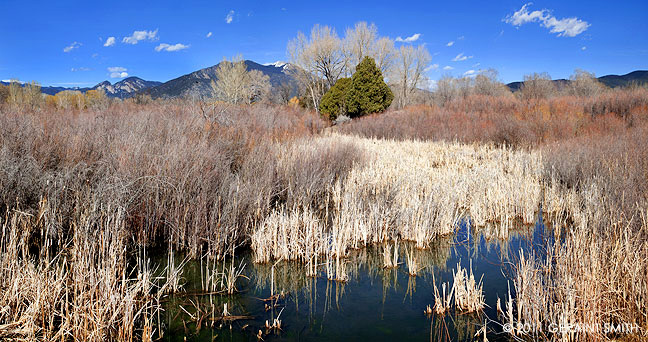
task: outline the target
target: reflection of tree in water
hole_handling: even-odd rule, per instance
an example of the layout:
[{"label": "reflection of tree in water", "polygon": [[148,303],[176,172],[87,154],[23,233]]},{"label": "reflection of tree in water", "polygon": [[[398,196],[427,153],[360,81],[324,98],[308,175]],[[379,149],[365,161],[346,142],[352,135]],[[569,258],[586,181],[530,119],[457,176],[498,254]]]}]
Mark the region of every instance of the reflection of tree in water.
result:
[{"label": "reflection of tree in water", "polygon": [[480,314],[464,314],[454,313],[456,314],[430,315],[430,341],[470,341],[475,339],[475,334],[482,328],[483,322]]},{"label": "reflection of tree in water", "polygon": [[241,320],[247,319],[251,318],[240,296],[225,295],[203,295],[196,293],[184,295],[181,293],[171,297],[164,305],[164,313],[165,317],[163,329],[168,333],[186,336],[204,334],[203,329],[211,330],[235,326],[239,328],[244,324]]},{"label": "reflection of tree in water", "polygon": [[479,258],[481,254],[485,255],[497,251],[502,261],[510,261],[511,256],[517,254],[519,246],[511,243],[514,241],[532,241],[536,226],[525,224],[517,219],[507,226],[496,222],[486,222],[484,226],[475,227],[463,221],[456,235],[454,246],[460,246],[469,249],[469,257],[475,259]]},{"label": "reflection of tree in water", "polygon": [[[218,320],[222,315],[225,303],[231,315],[247,315],[256,309],[246,308],[251,298],[255,301],[255,297],[244,294],[232,296],[178,296],[168,307],[167,322],[175,333],[198,333],[202,327],[229,327],[230,324],[239,329],[250,323],[247,334],[263,328],[263,321],[269,317],[276,318],[281,310],[285,308],[284,318],[290,311],[302,313],[312,330],[327,331],[328,314],[332,311],[343,311],[344,297],[353,295],[345,291],[347,282],[328,281],[324,264],[318,265],[318,277],[307,276],[307,266],[299,262],[280,262],[261,264],[249,263],[244,271],[250,280],[240,282],[239,288],[248,293],[266,294],[271,293],[277,297],[271,306],[263,301],[260,306],[266,305],[266,312],[255,310],[255,320],[235,322]],[[461,240],[461,234],[436,237],[435,243],[425,249],[416,249],[414,243],[399,241],[397,268],[385,268],[385,250],[395,251],[393,242],[350,251],[344,260],[349,284],[369,282],[368,286],[382,285],[382,303],[380,318],[394,308],[386,307],[390,296],[397,296],[397,301],[408,301],[410,306],[415,303],[414,295],[418,287],[430,285],[434,274],[439,279],[443,273],[449,272],[448,263],[453,255],[458,255],[457,248],[468,247],[469,254],[479,258],[482,249],[499,248],[499,252],[507,251],[507,242],[495,237],[496,228],[487,225],[466,233]],[[471,340],[483,323],[479,316],[460,314],[453,309],[444,316],[431,315],[430,340]],[[408,276],[408,259],[415,259],[417,266],[416,276]],[[528,230],[511,231],[508,236],[529,237]],[[201,272],[189,265],[184,269],[195,275]],[[420,307],[422,316],[424,307]]]}]

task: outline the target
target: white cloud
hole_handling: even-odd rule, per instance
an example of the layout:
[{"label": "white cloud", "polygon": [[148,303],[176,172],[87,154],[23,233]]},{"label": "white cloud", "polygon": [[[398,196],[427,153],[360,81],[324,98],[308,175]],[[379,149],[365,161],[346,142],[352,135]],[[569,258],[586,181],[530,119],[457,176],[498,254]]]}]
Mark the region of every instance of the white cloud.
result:
[{"label": "white cloud", "polygon": [[460,40],[464,40],[465,37],[463,36],[461,36],[456,39]]},{"label": "white cloud", "polygon": [[64,52],[67,53],[68,53],[75,49],[79,48],[82,44],[76,41],[71,44],[63,49]]},{"label": "white cloud", "polygon": [[546,9],[529,12],[528,7],[533,3],[526,3],[521,9],[506,17],[503,21],[518,27],[527,23],[538,22],[542,26],[549,29],[551,33],[556,33],[560,36],[573,37],[585,31],[589,28],[590,24],[576,17],[558,19],[552,15],[550,11]]},{"label": "white cloud", "polygon": [[123,78],[128,77],[129,74],[128,73],[126,68],[122,67],[108,67],[107,69],[110,74],[110,77],[113,78]]},{"label": "white cloud", "polygon": [[454,68],[450,66],[446,66],[442,69],[445,70],[449,71],[447,70],[453,70]]},{"label": "white cloud", "polygon": [[464,72],[463,76],[469,76],[467,77],[475,76],[477,72],[477,71],[470,69],[472,70],[469,70],[465,72]]},{"label": "white cloud", "polygon": [[434,71],[432,70],[437,70],[439,67],[439,65],[437,64],[433,64],[429,66],[424,69],[425,72]]},{"label": "white cloud", "polygon": [[515,26],[520,26],[523,24],[531,22],[543,21],[545,17],[545,10],[529,12],[527,8],[533,3],[528,3],[523,5],[521,9],[517,11],[512,15],[507,16],[504,20],[507,23],[511,24]]},{"label": "white cloud", "polygon": [[588,48],[585,46],[584,46],[580,48],[582,49],[580,50],[584,51]]},{"label": "white cloud", "polygon": [[452,61],[456,62],[461,61],[465,61],[465,60],[473,58],[473,56],[465,56],[464,53],[461,53],[457,55]]},{"label": "white cloud", "polygon": [[420,33],[416,33],[411,36],[407,37],[404,40],[403,38],[399,36],[396,38],[396,42],[400,42],[409,43],[417,41],[421,36],[421,34]]},{"label": "white cloud", "polygon": [[449,47],[453,46],[455,42],[453,41],[451,41],[447,43],[446,46]]},{"label": "white cloud", "polygon": [[234,18],[235,11],[231,9],[225,18],[225,22],[228,24],[232,23],[232,22]]},{"label": "white cloud", "polygon": [[109,47],[114,45],[116,40],[116,38],[114,37],[108,37],[103,46],[105,47]]},{"label": "white cloud", "polygon": [[154,41],[158,39],[157,35],[158,31],[157,29],[154,31],[134,31],[132,35],[123,38],[121,42],[134,45],[136,44],[140,41],[147,40]]},{"label": "white cloud", "polygon": [[162,51],[172,52],[181,50],[186,49],[190,47],[190,45],[186,45],[179,43],[172,45],[164,43],[162,43],[155,48],[155,51],[159,52]]},{"label": "white cloud", "polygon": [[108,67],[108,71],[111,72],[122,72],[127,71],[127,69],[123,67]]},{"label": "white cloud", "polygon": [[210,38],[212,36],[212,32],[211,31],[207,33],[206,38]]},{"label": "white cloud", "polygon": [[82,71],[90,71],[90,68],[84,67],[81,67],[77,68],[71,68],[72,73],[73,72]]}]

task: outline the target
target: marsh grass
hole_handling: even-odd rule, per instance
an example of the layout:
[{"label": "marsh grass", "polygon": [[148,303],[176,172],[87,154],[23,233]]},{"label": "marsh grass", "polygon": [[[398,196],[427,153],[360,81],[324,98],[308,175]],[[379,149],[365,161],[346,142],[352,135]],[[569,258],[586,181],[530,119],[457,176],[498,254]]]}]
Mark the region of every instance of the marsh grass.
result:
[{"label": "marsh grass", "polygon": [[462,311],[470,313],[483,311],[485,304],[483,289],[483,275],[477,283],[472,270],[472,261],[469,270],[462,268],[458,262],[456,271],[453,269],[453,290],[456,308]]},{"label": "marsh grass", "polygon": [[[440,292],[437,286],[433,275],[434,297],[435,301],[434,306],[434,312],[438,315],[444,315],[450,310],[451,306],[451,301],[453,297],[454,290],[454,286],[452,287],[448,286],[445,282],[440,285],[442,289]],[[445,291],[448,289],[448,292]]]},{"label": "marsh grass", "polygon": [[627,324],[636,328],[618,334],[601,329],[583,329],[579,331],[563,331],[538,337],[558,341],[596,339],[623,338],[640,340],[646,337],[648,325],[648,238],[645,216],[647,206],[648,167],[646,151],[645,126],[629,127],[620,135],[599,135],[567,141],[546,147],[544,207],[551,219],[554,238],[545,256],[520,254],[516,267],[514,286],[516,295],[506,303],[507,320],[515,324],[528,323],[546,327],[550,324],[578,324],[589,326],[600,324]]},{"label": "marsh grass", "polygon": [[[0,273],[2,271],[0,305],[0,322],[11,322],[0,326],[0,338],[60,340],[69,335],[90,341],[108,338],[128,341],[152,338],[162,293],[173,288],[166,280],[156,278],[147,258],[145,249],[139,250],[142,255],[133,269],[127,268],[125,248],[127,241],[124,210],[120,208],[102,208],[93,206],[80,209],[73,221],[71,236],[57,248],[45,233],[46,229],[43,220],[50,215],[56,216],[56,208],[40,208],[38,217],[16,209],[0,220]],[[44,237],[43,248],[51,248],[45,256],[36,256],[32,246],[34,235]]]},{"label": "marsh grass", "polygon": [[[282,207],[274,211],[253,230],[251,240],[256,262],[268,262],[272,260],[297,260],[309,265],[309,275],[317,274],[313,267],[321,259],[326,273],[330,279],[344,280],[344,261],[350,250],[393,241],[395,250],[384,249],[383,266],[391,268],[398,265],[397,240],[412,241],[417,249],[428,249],[432,241],[454,232],[461,218],[468,214],[478,226],[490,223],[511,227],[518,221],[534,223],[541,194],[541,163],[539,154],[500,148],[490,145],[485,146],[409,141],[401,142],[347,137],[333,134],[311,142],[316,150],[321,144],[342,144],[365,155],[361,161],[354,163],[344,176],[327,182],[324,200],[314,207],[307,205],[313,202],[304,202],[291,208]],[[413,251],[407,250],[407,263],[413,275],[419,271]]]},{"label": "marsh grass", "polygon": [[[335,282],[335,300],[326,301],[331,308],[361,265],[374,265],[384,278],[398,273],[382,269],[399,266],[398,244],[404,245],[409,272],[421,276],[442,253],[423,258],[421,253],[452,234],[461,220],[467,218],[491,239],[507,239],[518,224],[534,224],[540,202],[555,236],[545,255],[520,254],[513,280],[514,293],[505,302],[506,321],[546,324],[553,322],[627,322],[643,327],[637,338],[644,338],[648,329],[648,143],[646,89],[631,89],[589,98],[564,97],[526,102],[517,99],[473,96],[439,107],[414,107],[362,119],[322,133],[326,123],[313,114],[293,108],[265,106],[212,106],[207,114],[179,100],[150,104],[117,103],[101,111],[27,111],[6,107],[0,108],[0,227],[0,338],[35,340],[150,340],[160,336],[159,313],[162,297],[183,291],[182,275],[186,258],[199,258],[203,292],[233,293],[243,276],[243,264],[235,264],[232,251],[248,247],[252,250],[257,281],[292,281],[307,282],[322,274]],[[482,283],[460,266],[455,273],[455,286],[435,290],[434,312],[448,312],[452,297],[459,310],[480,311],[483,301]],[[149,252],[159,247],[169,250],[166,269],[159,270],[149,259]],[[587,334],[541,336],[558,341],[610,337]],[[361,254],[365,247],[383,245],[383,253]],[[290,265],[282,268],[264,267],[278,261]],[[174,260],[182,252],[183,261]]]}]

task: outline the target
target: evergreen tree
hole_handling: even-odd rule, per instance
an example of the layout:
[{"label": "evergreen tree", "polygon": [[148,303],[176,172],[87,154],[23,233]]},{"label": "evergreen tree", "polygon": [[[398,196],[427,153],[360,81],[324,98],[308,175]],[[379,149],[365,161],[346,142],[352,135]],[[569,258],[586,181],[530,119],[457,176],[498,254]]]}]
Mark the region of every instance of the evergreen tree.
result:
[{"label": "evergreen tree", "polygon": [[340,78],[334,85],[322,98],[320,104],[320,112],[327,115],[331,120],[335,120],[340,115],[346,114],[346,99],[351,83],[351,78]]},{"label": "evergreen tree", "polygon": [[381,112],[387,109],[390,105],[394,97],[389,87],[384,81],[381,71],[376,65],[374,59],[370,57],[364,57],[356,68],[356,72],[353,74],[351,84],[347,94],[346,105],[348,113],[350,117],[357,117],[368,114]]}]

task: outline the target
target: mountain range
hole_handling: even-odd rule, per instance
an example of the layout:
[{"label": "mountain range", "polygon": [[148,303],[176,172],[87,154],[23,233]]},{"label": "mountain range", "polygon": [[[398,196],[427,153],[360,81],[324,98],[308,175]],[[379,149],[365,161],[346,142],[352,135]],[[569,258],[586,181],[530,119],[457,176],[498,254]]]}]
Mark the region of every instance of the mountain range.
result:
[{"label": "mountain range", "polygon": [[[163,83],[155,81],[147,81],[137,77],[129,77],[113,84],[108,81],[104,81],[90,88],[42,87],[41,91],[46,94],[52,95],[65,90],[77,90],[83,92],[95,89],[103,89],[109,97],[124,99],[139,94],[147,94],[154,98],[168,98],[194,96],[209,96],[211,92],[211,81],[216,79],[216,70],[220,64],[198,70]],[[258,70],[269,76],[269,81],[274,88],[283,85],[289,86],[293,96],[297,91],[297,84],[295,80],[287,71],[292,66],[288,63],[280,62],[261,64],[246,59],[245,64],[249,70]],[[621,87],[633,84],[648,84],[648,70],[637,70],[624,75],[609,75],[598,77],[598,80],[608,87]],[[518,91],[524,82],[513,82],[506,85],[513,91]],[[557,86],[562,87],[568,85],[570,81],[565,79],[558,79],[553,81]],[[1,83],[7,85],[9,81],[2,81]]]},{"label": "mountain range", "polygon": [[[219,64],[178,77],[159,85],[143,90],[142,92],[150,95],[154,98],[167,98],[191,96],[210,96],[212,90],[211,85],[211,81],[216,79],[216,71]],[[245,60],[244,62],[248,70],[257,70],[268,76],[270,84],[274,87],[278,87],[282,84],[287,84],[296,91],[296,81],[286,72],[290,64],[282,62],[278,62],[262,65],[250,60]]]},{"label": "mountain range", "polygon": [[[599,82],[610,88],[623,87],[635,84],[639,85],[648,84],[648,70],[637,70],[624,75],[608,75],[597,78]],[[572,81],[565,79],[557,79],[552,81],[558,88],[562,88],[568,85]],[[513,82],[506,85],[512,90],[510,91],[518,91],[525,82]]]},{"label": "mountain range", "polygon": [[[113,84],[108,81],[104,81],[92,87],[86,87],[82,88],[78,87],[61,87],[47,86],[41,87],[41,92],[50,95],[54,95],[59,92],[67,90],[85,92],[89,90],[103,89],[109,97],[125,99],[132,96],[137,92],[141,90],[146,89],[160,85],[163,82],[151,81],[147,81],[137,77],[129,77]],[[6,80],[1,82],[3,85],[9,85],[10,81]]]}]

